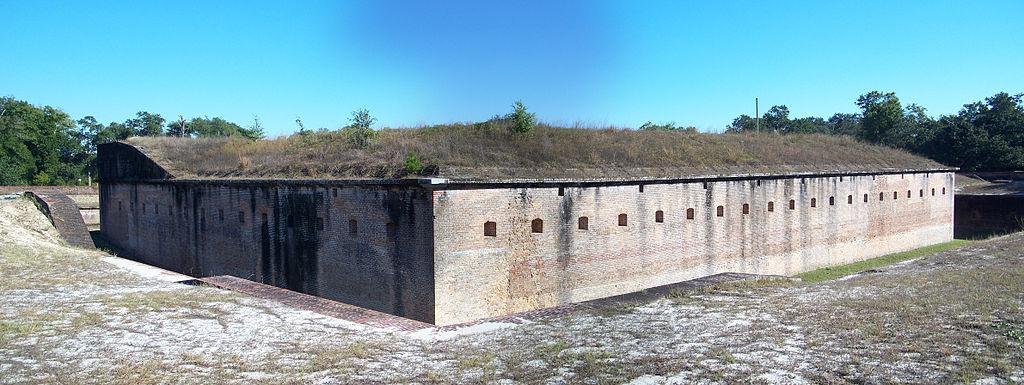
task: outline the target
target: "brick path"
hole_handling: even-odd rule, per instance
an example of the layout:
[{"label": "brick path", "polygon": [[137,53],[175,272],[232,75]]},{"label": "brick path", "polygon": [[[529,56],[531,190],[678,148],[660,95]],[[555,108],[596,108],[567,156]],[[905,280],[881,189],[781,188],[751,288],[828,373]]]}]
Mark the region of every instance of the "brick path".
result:
[{"label": "brick path", "polygon": [[407,331],[430,329],[435,332],[451,331],[473,325],[492,322],[509,323],[522,323],[566,314],[575,312],[623,305],[621,304],[655,300],[676,291],[690,291],[703,287],[726,282],[762,279],[790,279],[786,277],[733,273],[724,273],[678,283],[656,287],[638,292],[566,305],[497,317],[483,319],[472,322],[441,327],[393,315],[272,286],[231,276],[220,276],[201,278],[198,281],[220,288],[278,302],[293,307],[332,317],[370,326]]},{"label": "brick path", "polygon": [[434,325],[330,300],[231,276],[216,276],[212,277],[200,278],[200,281],[219,288],[245,293],[254,297],[272,300],[293,307],[366,325],[406,331],[412,331],[435,327]]}]

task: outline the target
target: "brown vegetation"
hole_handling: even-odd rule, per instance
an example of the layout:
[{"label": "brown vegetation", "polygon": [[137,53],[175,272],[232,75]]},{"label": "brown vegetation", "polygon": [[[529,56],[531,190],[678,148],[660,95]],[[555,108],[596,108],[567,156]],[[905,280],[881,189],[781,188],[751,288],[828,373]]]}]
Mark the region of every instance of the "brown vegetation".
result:
[{"label": "brown vegetation", "polygon": [[[257,141],[233,139],[130,138],[129,142],[161,162],[179,178],[232,177],[239,178],[266,177],[309,178],[345,177],[352,178],[397,178],[415,176],[436,176],[459,180],[537,179],[620,179],[665,178],[699,175],[825,171],[872,171],[935,168],[941,164],[899,150],[863,143],[851,138],[822,135],[728,134],[713,134],[671,131],[640,131],[617,129],[562,128],[541,126],[529,133],[515,133],[487,124],[456,124],[412,129],[385,129],[375,133],[369,145],[362,147],[352,143],[345,132],[322,132]],[[415,158],[416,167],[409,167],[406,161]]]}]

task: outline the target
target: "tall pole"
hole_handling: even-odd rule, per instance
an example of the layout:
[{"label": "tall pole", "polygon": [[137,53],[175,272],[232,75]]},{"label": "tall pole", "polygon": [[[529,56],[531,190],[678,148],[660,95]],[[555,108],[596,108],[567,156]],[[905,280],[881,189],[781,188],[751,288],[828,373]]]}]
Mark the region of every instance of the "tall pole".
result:
[{"label": "tall pole", "polygon": [[756,132],[759,132],[759,100],[756,96],[755,99],[755,128]]}]

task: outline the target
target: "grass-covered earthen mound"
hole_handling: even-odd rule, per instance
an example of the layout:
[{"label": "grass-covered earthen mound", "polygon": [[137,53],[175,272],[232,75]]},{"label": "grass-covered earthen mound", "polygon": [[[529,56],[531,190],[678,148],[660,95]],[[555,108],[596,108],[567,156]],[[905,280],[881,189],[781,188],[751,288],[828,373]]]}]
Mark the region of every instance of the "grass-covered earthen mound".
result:
[{"label": "grass-covered earthen mound", "polygon": [[938,168],[940,164],[904,151],[860,142],[852,138],[822,135],[716,134],[670,131],[641,131],[618,129],[589,129],[540,126],[528,133],[516,133],[484,125],[457,124],[410,129],[384,129],[374,133],[368,145],[361,146],[353,142],[350,132],[321,132],[256,141],[234,138],[132,138],[128,141],[165,166],[178,178],[226,177],[231,178],[390,178],[434,176],[458,180],[592,180],[670,178],[704,175],[833,171],[876,171]]}]

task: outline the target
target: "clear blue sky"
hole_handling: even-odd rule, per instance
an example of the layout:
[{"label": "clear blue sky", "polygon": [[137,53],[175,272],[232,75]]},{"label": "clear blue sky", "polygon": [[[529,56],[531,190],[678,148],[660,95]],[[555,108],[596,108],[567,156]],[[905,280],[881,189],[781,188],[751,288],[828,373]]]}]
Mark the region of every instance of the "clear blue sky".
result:
[{"label": "clear blue sky", "polygon": [[774,104],[788,104],[794,117],[856,111],[855,97],[870,90],[894,91],[906,103],[922,104],[933,115],[954,113],[964,104],[999,92],[1024,93],[1024,1],[849,1],[753,2],[543,1],[341,2],[239,1],[107,2],[6,0],[0,6],[0,94],[61,108],[76,118],[92,114],[103,122],[122,121],[142,109],[169,117],[220,116],[247,126],[256,114],[271,134],[294,132],[297,115],[311,128],[342,126],[353,109],[368,107],[384,127],[481,120],[506,111],[514,100],[521,99],[545,122],[569,124],[636,126],[648,120],[719,130],[741,113],[753,114],[753,98],[760,97],[763,110]]}]

